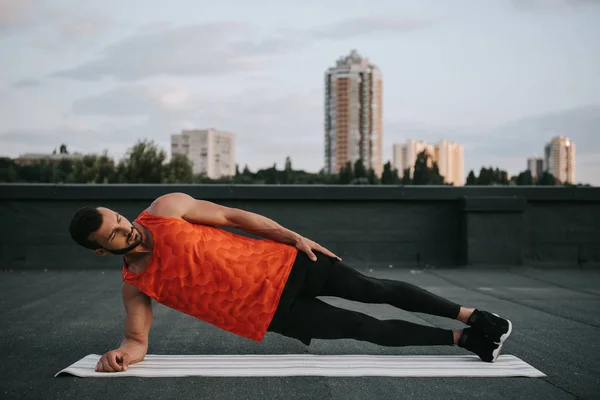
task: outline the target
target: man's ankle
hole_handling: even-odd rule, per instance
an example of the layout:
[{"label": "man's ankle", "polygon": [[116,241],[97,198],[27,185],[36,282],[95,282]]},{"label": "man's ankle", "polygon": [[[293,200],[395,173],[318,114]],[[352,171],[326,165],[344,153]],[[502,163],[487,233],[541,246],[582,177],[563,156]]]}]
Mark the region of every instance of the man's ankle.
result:
[{"label": "man's ankle", "polygon": [[453,331],[454,341],[453,339],[453,344],[456,345],[457,345],[459,341],[463,331],[462,329],[460,330]]},{"label": "man's ankle", "polygon": [[469,318],[475,310],[474,308],[467,308],[461,307],[457,320],[458,320],[466,324]]}]

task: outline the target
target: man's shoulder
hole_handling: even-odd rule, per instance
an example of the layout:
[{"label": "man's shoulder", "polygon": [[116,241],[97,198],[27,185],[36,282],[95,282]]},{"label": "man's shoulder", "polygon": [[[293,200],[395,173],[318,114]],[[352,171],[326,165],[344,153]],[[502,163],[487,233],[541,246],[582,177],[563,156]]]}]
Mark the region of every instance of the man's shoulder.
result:
[{"label": "man's shoulder", "polygon": [[161,196],[155,199],[145,211],[149,214],[157,216],[182,219],[182,217],[185,213],[186,205],[190,198],[191,197],[183,193],[174,192],[176,193],[169,193]]}]

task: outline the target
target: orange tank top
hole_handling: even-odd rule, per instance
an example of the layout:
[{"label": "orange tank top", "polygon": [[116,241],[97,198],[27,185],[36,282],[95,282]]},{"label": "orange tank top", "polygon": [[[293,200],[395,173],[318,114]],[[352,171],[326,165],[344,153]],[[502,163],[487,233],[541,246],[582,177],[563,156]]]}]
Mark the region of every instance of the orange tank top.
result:
[{"label": "orange tank top", "polygon": [[151,259],[146,269],[137,274],[129,271],[124,264],[122,271],[123,280],[137,287],[141,291],[161,304],[195,317],[227,331],[260,342],[264,336],[272,320],[298,251],[295,247],[270,240],[250,238],[211,226],[194,224],[180,219],[156,216],[144,211],[134,220],[149,230],[153,237],[154,243]]}]

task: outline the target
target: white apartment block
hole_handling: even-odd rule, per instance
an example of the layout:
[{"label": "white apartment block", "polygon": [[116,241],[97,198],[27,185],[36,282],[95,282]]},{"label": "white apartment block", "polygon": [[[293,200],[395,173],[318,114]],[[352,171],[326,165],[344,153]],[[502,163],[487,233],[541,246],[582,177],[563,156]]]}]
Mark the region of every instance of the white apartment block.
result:
[{"label": "white apartment block", "polygon": [[418,154],[426,150],[430,156],[430,168],[432,162],[436,162],[438,166],[440,175],[444,178],[444,182],[457,186],[463,186],[465,182],[464,171],[464,153],[463,146],[456,143],[443,140],[435,144],[430,144],[424,141],[416,140],[409,140],[404,144],[394,144],[393,149],[393,161],[394,167],[398,172],[399,176],[402,177],[406,169],[410,169],[410,177],[413,179],[414,167]]},{"label": "white apartment block", "polygon": [[543,173],[545,169],[545,163],[543,158],[534,157],[532,158],[527,159],[527,170],[530,171],[532,178],[535,179],[539,178]]},{"label": "white apartment block", "polygon": [[562,183],[576,184],[576,146],[568,137],[558,136],[553,138],[544,148],[545,162],[545,169],[549,172]]},{"label": "white apartment block", "polygon": [[349,161],[353,165],[359,158],[363,161],[365,168],[374,170],[375,174],[380,177],[383,171],[383,159],[382,135],[383,129],[382,98],[382,74],[378,67],[374,65],[353,50],[349,55],[338,59],[335,66],[328,69],[325,74],[325,172],[336,175]]},{"label": "white apartment block", "polygon": [[171,135],[171,154],[182,154],[187,156],[193,164],[193,170],[194,174],[200,174],[213,179],[235,175],[236,168],[235,153],[235,137],[232,133],[219,131],[214,129],[207,129],[203,130],[185,130],[180,134],[175,134]]},{"label": "white apartment block", "polygon": [[455,186],[463,186],[465,182],[464,167],[464,150],[462,145],[452,142],[442,140],[436,144],[436,159],[439,169],[440,175],[444,177],[444,182],[449,183]]}]

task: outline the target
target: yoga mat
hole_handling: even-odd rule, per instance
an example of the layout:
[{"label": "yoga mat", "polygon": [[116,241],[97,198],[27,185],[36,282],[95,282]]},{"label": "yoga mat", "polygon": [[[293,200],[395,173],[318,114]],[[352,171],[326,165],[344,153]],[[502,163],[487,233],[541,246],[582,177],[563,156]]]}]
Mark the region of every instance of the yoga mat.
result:
[{"label": "yoga mat", "polygon": [[147,355],[142,362],[131,364],[126,372],[95,372],[95,367],[101,355],[90,354],[54,375],[69,374],[79,377],[100,378],[137,377],[185,377],[194,376],[217,377],[317,376],[342,377],[376,376],[391,377],[545,377],[546,375],[513,355],[501,355],[495,363],[482,362],[476,355],[423,355],[419,356],[365,355],[312,355],[308,354],[256,355]]}]

